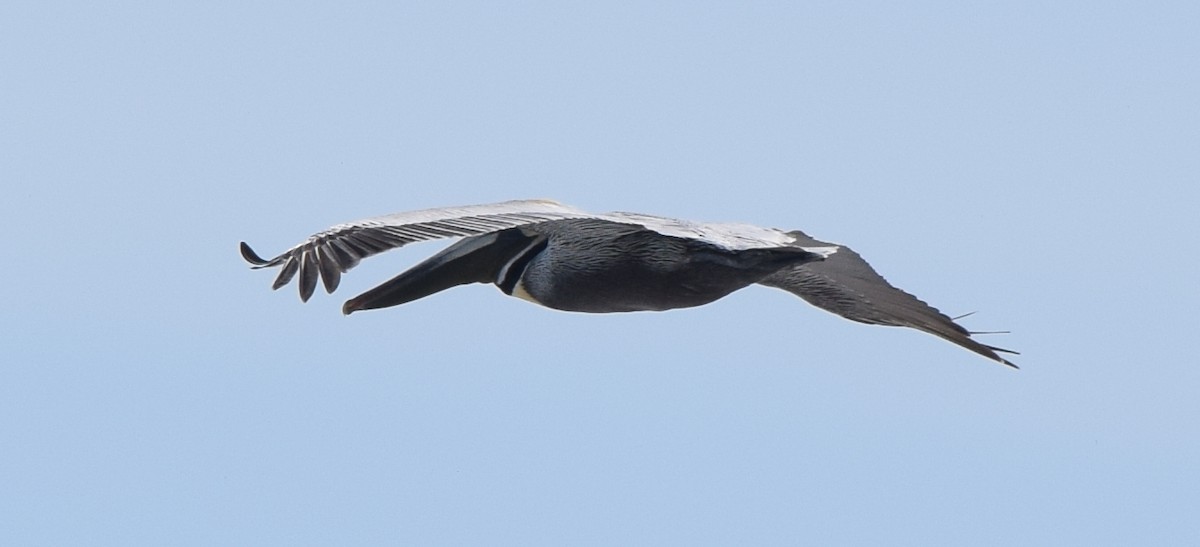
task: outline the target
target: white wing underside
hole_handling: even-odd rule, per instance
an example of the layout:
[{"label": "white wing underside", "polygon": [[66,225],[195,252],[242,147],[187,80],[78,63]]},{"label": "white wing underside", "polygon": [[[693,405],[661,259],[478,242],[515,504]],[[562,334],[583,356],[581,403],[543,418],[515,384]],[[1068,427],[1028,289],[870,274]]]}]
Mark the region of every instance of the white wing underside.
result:
[{"label": "white wing underside", "polygon": [[497,203],[456,207],[437,208],[391,214],[338,225],[312,236],[310,240],[357,228],[386,228],[420,237],[429,229],[460,228],[466,233],[441,236],[473,235],[550,220],[579,219],[598,219],[627,224],[639,225],[665,235],[704,241],[729,250],[740,250],[787,245],[795,239],[779,230],[738,223],[703,223],[645,214],[621,212],[591,213],[548,199],[533,200],[516,200]]}]

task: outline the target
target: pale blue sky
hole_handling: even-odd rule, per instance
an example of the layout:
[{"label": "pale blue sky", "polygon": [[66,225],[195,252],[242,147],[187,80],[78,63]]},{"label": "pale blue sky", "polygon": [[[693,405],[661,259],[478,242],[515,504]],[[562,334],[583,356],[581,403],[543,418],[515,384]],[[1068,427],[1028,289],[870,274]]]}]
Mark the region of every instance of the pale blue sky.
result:
[{"label": "pale blue sky", "polygon": [[[0,221],[9,240],[0,311],[0,544],[9,545],[407,545],[1183,544],[1200,542],[1200,367],[1195,353],[1200,267],[1200,3],[1140,2],[700,4],[434,3],[17,3],[0,5]],[[293,290],[270,292],[271,274],[248,271],[235,250],[240,239],[271,255],[334,223],[392,211],[547,196],[576,206],[795,228],[854,247],[895,283],[982,330],[1011,329],[986,341],[1021,351],[1015,372],[925,334],[844,322],[780,291],[753,287],[707,307],[655,314],[583,315],[541,309],[482,285],[456,289],[402,307],[341,317],[340,303],[441,248],[425,243],[372,259],[344,277],[341,292],[301,305]]]}]

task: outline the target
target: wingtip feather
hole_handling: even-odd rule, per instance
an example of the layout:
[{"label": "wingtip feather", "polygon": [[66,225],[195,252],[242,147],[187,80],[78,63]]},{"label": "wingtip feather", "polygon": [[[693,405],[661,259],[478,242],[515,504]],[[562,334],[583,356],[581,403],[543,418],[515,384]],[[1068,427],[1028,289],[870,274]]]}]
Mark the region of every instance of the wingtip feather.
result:
[{"label": "wingtip feather", "polygon": [[314,293],[316,288],[319,276],[319,269],[315,258],[314,253],[306,251],[299,260],[299,289],[301,301],[306,303]]},{"label": "wingtip feather", "polygon": [[258,268],[267,266],[270,261],[262,258],[244,241],[239,244],[240,253],[244,260],[251,264],[253,267]]},{"label": "wingtip feather", "polygon": [[[1020,367],[1011,361],[997,355],[996,354],[996,359],[1001,363],[1019,371]],[[1015,351],[989,346],[988,346],[993,352],[1010,354],[1011,355],[1020,355],[1020,353]]]}]

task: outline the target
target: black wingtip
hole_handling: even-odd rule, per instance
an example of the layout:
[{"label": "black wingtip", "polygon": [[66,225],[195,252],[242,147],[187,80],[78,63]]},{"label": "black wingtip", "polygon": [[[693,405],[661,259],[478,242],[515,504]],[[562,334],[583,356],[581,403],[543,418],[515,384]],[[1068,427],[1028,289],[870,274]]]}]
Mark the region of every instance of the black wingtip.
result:
[{"label": "black wingtip", "polygon": [[[1021,355],[1017,351],[980,343],[972,339],[970,341],[978,344],[988,351],[980,353],[1014,369],[1021,368],[1014,363],[1000,356],[1001,353],[1011,355]],[[993,334],[1002,333],[1006,334],[1010,331],[991,331],[979,332],[971,331],[968,337],[978,334]]]},{"label": "black wingtip", "polygon": [[1014,363],[998,355],[998,353],[1003,353],[1013,355],[1020,355],[1020,353],[1012,350],[990,346],[984,346],[988,349],[992,351],[991,357],[997,361],[1014,369],[1020,369],[1020,367]]},{"label": "black wingtip", "polygon": [[245,261],[256,267],[262,267],[267,265],[269,261],[262,258],[245,242],[240,242],[239,248],[241,255]]}]

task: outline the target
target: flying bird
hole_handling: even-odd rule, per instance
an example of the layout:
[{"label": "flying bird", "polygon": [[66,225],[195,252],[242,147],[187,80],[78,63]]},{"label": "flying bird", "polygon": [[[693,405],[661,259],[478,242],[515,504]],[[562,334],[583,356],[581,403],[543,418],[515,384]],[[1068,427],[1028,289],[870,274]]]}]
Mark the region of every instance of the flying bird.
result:
[{"label": "flying bird", "polygon": [[283,287],[298,275],[300,298],[306,302],[313,295],[319,278],[328,294],[337,289],[342,274],[367,257],[418,241],[462,237],[459,241],[403,273],[343,304],[343,313],[397,306],[458,285],[493,282],[503,293],[558,310],[595,313],[664,310],[705,305],[753,283],[783,289],[824,310],[861,323],[914,328],[939,337],[1012,368],[1017,366],[998,354],[1017,352],[983,344],[972,338],[973,333],[928,304],[888,283],[859,255],[848,247],[815,239],[798,230],[785,231],[746,224],[696,222],[635,213],[590,213],[550,200],[519,200],[498,203],[403,212],[337,225],[316,234],[272,259],[263,259],[244,242],[239,245],[242,256],[254,269],[281,267],[272,289]]}]

